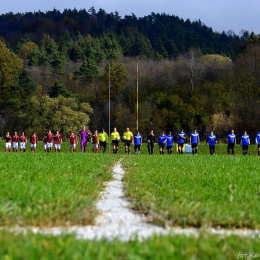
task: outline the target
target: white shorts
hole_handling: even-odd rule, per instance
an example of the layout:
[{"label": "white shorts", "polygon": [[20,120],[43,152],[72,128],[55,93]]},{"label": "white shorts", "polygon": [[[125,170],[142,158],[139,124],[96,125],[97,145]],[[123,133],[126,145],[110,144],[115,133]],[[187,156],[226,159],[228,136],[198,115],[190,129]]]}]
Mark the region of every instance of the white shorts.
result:
[{"label": "white shorts", "polygon": [[44,144],[43,146],[45,151],[47,148],[47,144]]},{"label": "white shorts", "polygon": [[98,144],[92,144],[93,149],[94,148],[98,148]]},{"label": "white shorts", "polygon": [[6,148],[11,149],[11,143],[6,143],[5,146]]},{"label": "white shorts", "polygon": [[13,142],[12,144],[13,148],[18,149],[18,142]]},{"label": "white shorts", "polygon": [[50,142],[47,142],[47,148],[52,148],[53,147],[53,143],[52,142],[48,143]]},{"label": "white shorts", "polygon": [[61,148],[61,144],[55,144],[54,146],[56,147],[54,148],[60,150]]},{"label": "white shorts", "polygon": [[24,142],[20,142],[20,149],[25,149],[26,145],[26,143]]},{"label": "white shorts", "polygon": [[70,144],[70,148],[76,148],[76,144]]},{"label": "white shorts", "polygon": [[34,144],[30,143],[30,147],[32,148],[36,148],[36,144]]}]

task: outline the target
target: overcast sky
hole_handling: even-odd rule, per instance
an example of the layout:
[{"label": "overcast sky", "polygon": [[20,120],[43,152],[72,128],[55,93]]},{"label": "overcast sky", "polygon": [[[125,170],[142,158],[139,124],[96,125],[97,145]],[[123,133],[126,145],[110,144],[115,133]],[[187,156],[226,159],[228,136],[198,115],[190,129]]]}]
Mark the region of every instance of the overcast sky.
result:
[{"label": "overcast sky", "polygon": [[247,30],[256,34],[260,34],[260,20],[259,16],[260,6],[260,0],[108,0],[55,0],[9,0],[1,3],[0,14],[11,12],[15,13],[19,12],[21,13],[38,11],[39,10],[43,12],[49,11],[55,8],[62,12],[65,8],[70,9],[76,8],[78,10],[86,8],[87,12],[92,6],[98,11],[100,7],[108,13],[117,11],[121,17],[128,15],[134,14],[138,17],[142,17],[151,14],[151,12],[160,13],[164,13],[177,16],[184,19],[184,20],[189,19],[192,21],[199,20],[207,26],[218,32],[233,30],[238,36],[241,30]]}]

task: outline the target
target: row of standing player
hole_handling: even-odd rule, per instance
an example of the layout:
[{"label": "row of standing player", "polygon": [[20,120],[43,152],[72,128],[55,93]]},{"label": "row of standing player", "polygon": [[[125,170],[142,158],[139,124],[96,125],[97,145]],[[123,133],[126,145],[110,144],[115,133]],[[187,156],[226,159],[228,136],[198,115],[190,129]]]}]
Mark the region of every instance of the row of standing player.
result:
[{"label": "row of standing player", "polygon": [[[130,150],[131,144],[135,144],[134,145],[135,154],[140,154],[140,149],[142,145],[142,136],[138,129],[134,135],[127,127],[122,137],[122,139],[118,133],[116,127],[111,134],[111,139],[113,147],[113,153],[117,154],[118,150],[118,144],[121,139],[124,141],[125,150],[125,154],[129,154]],[[164,155],[165,146],[168,154],[172,154],[174,143],[174,137],[171,131],[167,135],[163,130],[158,138],[159,153]],[[150,131],[147,136],[147,146],[149,155],[154,153],[154,147],[156,144],[156,138],[153,130]],[[198,132],[195,129],[191,134],[190,138],[190,142],[192,146],[192,151],[195,155],[198,150],[198,145],[200,141]],[[184,144],[185,144],[186,135],[182,129],[177,135],[178,150],[179,154],[183,153]]]},{"label": "row of standing player", "polygon": [[[125,153],[129,155],[131,143],[134,144],[135,154],[139,154],[142,143],[142,136],[137,129],[136,134],[133,135],[129,128],[126,128],[122,138],[125,144]],[[174,143],[174,137],[170,131],[167,135],[162,131],[158,138],[158,142],[159,150],[160,154],[164,154],[165,146],[168,154],[172,154],[172,151]],[[191,147],[192,152],[194,155],[198,153],[198,146],[200,143],[200,135],[195,128],[190,134],[189,143]],[[233,128],[226,138],[227,144],[227,150],[228,154],[234,155],[234,148],[237,142],[236,140],[237,138]],[[182,154],[184,151],[184,145],[186,141],[186,133],[181,129],[177,134],[177,149],[179,154]],[[209,151],[212,156],[215,152],[215,146],[217,142],[217,137],[212,130],[206,139],[206,145],[209,145]],[[243,134],[242,133],[240,144],[242,148],[243,155],[247,155],[250,143],[250,137],[245,130]],[[152,129],[147,136],[147,145],[149,154],[153,154],[153,150],[156,143],[156,138]],[[113,146],[113,153],[117,153],[118,149],[118,145],[120,138],[120,136],[115,127],[111,134],[111,138]],[[255,140],[257,147],[258,151],[258,155],[260,155],[260,131],[256,135]]]},{"label": "row of standing player", "polygon": [[[80,137],[81,152],[85,152],[88,138],[91,136],[92,146],[93,152],[97,154],[99,146],[104,154],[106,150],[106,145],[108,141],[108,136],[104,129],[99,133],[96,129],[93,135],[90,135],[85,126],[77,135],[72,131],[70,131],[69,139],[70,143],[70,151],[72,152],[76,151],[76,146],[78,143],[78,134]],[[133,134],[127,127],[121,139],[124,141],[125,151],[126,155],[130,153],[131,144],[134,144],[135,154],[140,154],[140,149],[142,145],[142,136],[138,130]],[[43,138],[44,151],[52,151],[53,144],[54,142],[55,152],[61,151],[62,137],[58,130],[53,134],[51,130],[46,132]],[[24,153],[27,139],[23,131],[20,137],[16,131],[12,137],[8,131],[5,137],[6,142],[5,149],[7,151],[11,151],[11,143],[14,151],[18,152],[18,142],[20,142],[20,151]],[[172,150],[174,143],[174,137],[170,131],[167,135],[162,131],[158,138],[159,152],[163,155],[165,146],[168,154],[172,154]],[[196,129],[190,134],[190,143],[193,155],[198,153],[198,146],[200,142],[200,136]],[[233,129],[227,136],[228,150],[228,154],[234,154],[234,148],[236,144],[236,136]],[[178,153],[182,155],[186,137],[186,133],[181,129],[177,134]],[[147,134],[147,145],[149,154],[153,154],[153,150],[156,143],[156,140],[153,129]],[[209,144],[210,155],[215,153],[215,146],[217,142],[217,138],[213,131],[207,136],[206,145]],[[121,138],[115,127],[111,134],[111,138],[113,149],[113,153],[118,153],[118,145]],[[244,155],[247,154],[250,143],[250,137],[245,130],[241,138],[241,144]],[[36,152],[38,137],[35,131],[30,137],[30,146],[32,152]],[[260,155],[260,131],[256,136],[255,140],[258,147],[258,155]]]},{"label": "row of standing player", "polygon": [[[80,141],[81,151],[85,153],[86,149],[87,141],[88,137],[91,137],[93,152],[97,153],[99,145],[99,138],[106,134],[103,129],[99,136],[96,130],[93,135],[90,135],[85,126],[84,126],[82,130],[77,134],[70,130],[69,140],[70,144],[70,152],[76,152],[76,146],[78,143],[78,136],[80,136]],[[20,145],[20,152],[25,152],[27,139],[23,131],[19,136],[16,131],[12,137],[8,131],[5,138],[5,151],[10,152],[12,148],[14,152],[18,152],[18,148]],[[43,146],[45,152],[51,152],[53,147],[55,152],[61,152],[62,136],[57,129],[55,134],[49,129],[43,137]],[[38,135],[34,132],[29,139],[30,147],[32,152],[36,152],[36,150],[38,139]]]}]

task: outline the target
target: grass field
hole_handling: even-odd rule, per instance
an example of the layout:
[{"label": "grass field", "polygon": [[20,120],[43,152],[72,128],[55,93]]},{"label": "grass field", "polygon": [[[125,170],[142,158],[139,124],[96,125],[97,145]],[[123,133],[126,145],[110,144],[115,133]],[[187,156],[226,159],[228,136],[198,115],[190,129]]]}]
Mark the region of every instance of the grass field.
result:
[{"label": "grass field", "polygon": [[64,153],[57,154],[45,153],[0,153],[0,226],[16,225],[25,226],[53,226],[77,224],[91,224],[96,215],[95,206],[95,202],[100,192],[104,187],[104,182],[111,179],[111,167],[117,159],[109,155],[99,156],[95,154],[88,154],[87,158],[85,154],[77,153],[78,154]]},{"label": "grass field", "polygon": [[144,156],[129,157],[122,162],[127,173],[125,177],[125,186],[127,194],[133,201],[133,207],[138,210],[147,214],[153,222],[165,225],[173,225],[203,227],[210,227],[208,226],[231,228],[237,227],[260,228],[260,209],[258,205],[260,201],[260,158],[256,156],[229,156],[225,155],[215,156],[153,156],[144,155]]},{"label": "grass field", "polygon": [[[126,242],[116,241],[110,242],[105,240],[99,241],[94,241],[78,240],[72,235],[60,236],[60,237],[29,234],[25,236],[4,231],[0,231],[0,259],[9,260],[13,259],[18,260],[30,259],[45,260],[51,260],[55,259],[64,260],[80,260],[84,259],[97,260],[152,260],[166,260],[171,259],[182,260],[189,259],[196,260],[203,259],[210,260],[257,259],[260,252],[260,238],[247,238],[236,236],[230,236],[224,237],[202,233],[198,237],[192,236],[167,236],[163,237],[157,236],[148,239],[141,242],[137,240]],[[245,253],[252,254],[251,258],[245,258]]]},{"label": "grass field", "polygon": [[[92,223],[96,215],[95,203],[100,192],[104,187],[104,182],[111,180],[111,167],[122,157],[122,163],[126,173],[124,180],[127,194],[132,200],[133,208],[146,214],[151,222],[167,226],[176,226],[215,227],[234,228],[239,227],[260,228],[260,211],[258,206],[260,199],[260,157],[256,156],[256,147],[251,147],[252,156],[242,156],[241,147],[236,147],[236,156],[227,156],[226,145],[220,144],[216,147],[217,156],[211,156],[205,143],[200,145],[199,156],[194,156],[188,153],[178,157],[175,150],[173,155],[159,155],[157,146],[154,155],[148,155],[145,143],[139,156],[133,155],[125,156],[122,143],[118,155],[108,154],[93,154],[89,143],[86,154],[69,152],[69,145],[64,143],[62,153],[44,153],[40,141],[36,153],[32,153],[28,150],[24,153],[4,153],[4,142],[1,140],[0,165],[0,227],[24,226],[22,227],[38,226],[42,227],[67,226],[75,224],[87,225]],[[97,241],[78,240],[72,234],[58,237],[30,233],[22,235],[4,230],[0,230],[0,259],[137,259],[232,259],[245,258],[242,254],[251,253],[260,254],[260,238],[212,235],[206,232],[201,232],[199,236],[157,236],[141,241],[136,240],[127,242],[116,241],[110,242],[105,240]]]}]

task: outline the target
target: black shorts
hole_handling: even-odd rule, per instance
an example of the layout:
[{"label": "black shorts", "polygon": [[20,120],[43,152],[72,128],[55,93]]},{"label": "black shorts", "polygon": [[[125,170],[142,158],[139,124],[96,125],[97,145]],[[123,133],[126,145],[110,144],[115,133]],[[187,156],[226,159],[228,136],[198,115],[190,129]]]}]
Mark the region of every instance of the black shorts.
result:
[{"label": "black shorts", "polygon": [[139,149],[140,151],[140,145],[136,145],[135,144],[134,149]]},{"label": "black shorts", "polygon": [[159,143],[159,148],[160,148],[164,149],[165,145],[164,143]]},{"label": "black shorts", "polygon": [[119,141],[117,140],[112,140],[112,144],[116,146],[117,148],[118,146]]},{"label": "black shorts", "polygon": [[125,140],[125,146],[130,147],[131,143],[131,140]]},{"label": "black shorts", "polygon": [[101,140],[100,142],[100,146],[106,148],[106,141],[102,142]]},{"label": "black shorts", "polygon": [[193,149],[199,146],[198,145],[197,143],[196,143],[194,143],[191,145]]},{"label": "black shorts", "polygon": [[173,146],[166,146],[166,148],[167,150],[172,149]]},{"label": "black shorts", "polygon": [[179,147],[183,148],[184,144],[185,143],[178,143],[178,147]]},{"label": "black shorts", "polygon": [[233,151],[235,144],[233,143],[228,143],[228,149],[232,149]]},{"label": "black shorts", "polygon": [[248,145],[242,145],[242,150],[245,151],[243,150],[248,150],[249,145],[248,147]]}]

